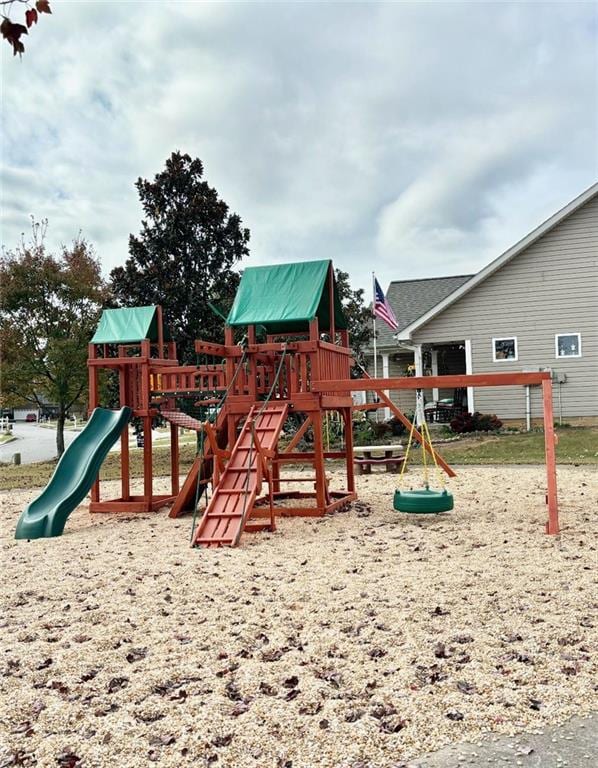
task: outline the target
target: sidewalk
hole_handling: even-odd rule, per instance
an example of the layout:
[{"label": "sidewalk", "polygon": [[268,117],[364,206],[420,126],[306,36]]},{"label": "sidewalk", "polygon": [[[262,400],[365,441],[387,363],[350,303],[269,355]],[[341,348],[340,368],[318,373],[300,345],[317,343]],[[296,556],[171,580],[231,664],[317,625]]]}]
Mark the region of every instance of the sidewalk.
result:
[{"label": "sidewalk", "polygon": [[525,768],[595,768],[598,764],[598,714],[587,718],[574,718],[561,726],[545,727],[542,731],[514,736],[499,736],[487,737],[475,744],[453,744],[439,751],[398,766],[396,768],[478,768],[496,766],[521,766]]}]

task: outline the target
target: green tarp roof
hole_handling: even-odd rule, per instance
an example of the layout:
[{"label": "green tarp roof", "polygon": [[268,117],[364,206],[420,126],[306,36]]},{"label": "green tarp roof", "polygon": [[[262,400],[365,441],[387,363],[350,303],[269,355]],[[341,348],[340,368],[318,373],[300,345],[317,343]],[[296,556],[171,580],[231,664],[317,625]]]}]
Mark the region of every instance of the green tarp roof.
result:
[{"label": "green tarp roof", "polygon": [[[271,333],[298,332],[307,331],[309,321],[318,316],[320,331],[330,330],[329,279],[331,260],[322,260],[246,268],[242,276],[239,288],[226,323],[231,326],[262,325]],[[347,328],[347,320],[334,282],[334,310],[335,326],[338,330]]]},{"label": "green tarp roof", "polygon": [[[103,310],[97,329],[91,341],[93,343],[135,343],[147,338],[154,342],[158,341],[158,327],[156,311],[156,305],[139,307],[112,309]],[[165,328],[164,337],[167,341],[169,337]]]}]

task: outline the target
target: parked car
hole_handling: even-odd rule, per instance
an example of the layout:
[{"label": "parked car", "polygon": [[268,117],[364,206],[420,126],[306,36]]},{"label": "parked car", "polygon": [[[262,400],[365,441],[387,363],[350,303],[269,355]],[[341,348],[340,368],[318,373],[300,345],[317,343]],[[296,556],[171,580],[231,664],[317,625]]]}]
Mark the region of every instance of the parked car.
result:
[{"label": "parked car", "polygon": [[37,422],[37,415],[34,413],[28,413],[26,416],[26,422]]}]

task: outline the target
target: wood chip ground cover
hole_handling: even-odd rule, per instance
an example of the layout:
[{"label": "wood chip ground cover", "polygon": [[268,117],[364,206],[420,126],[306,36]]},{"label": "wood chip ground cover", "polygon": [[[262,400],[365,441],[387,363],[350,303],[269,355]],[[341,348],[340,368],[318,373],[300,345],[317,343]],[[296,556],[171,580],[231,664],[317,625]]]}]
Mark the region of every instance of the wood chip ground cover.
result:
[{"label": "wood chip ground cover", "polygon": [[388,768],[452,742],[479,738],[483,732],[508,733],[537,729],[592,710],[596,699],[596,513],[598,509],[598,473],[594,467],[559,468],[563,531],[559,538],[544,536],[543,467],[467,468],[450,484],[456,498],[455,512],[437,517],[402,516],[391,509],[396,476],[383,473],[358,478],[359,501],[348,510],[322,520],[282,519],[275,534],[246,535],[239,550],[189,550],[190,519],[169,520],[164,512],[137,516],[89,515],[84,505],[70,517],[64,537],[19,543],[12,538],[18,513],[36,492],[5,492],[1,495],[2,563],[0,766],[185,766]]}]

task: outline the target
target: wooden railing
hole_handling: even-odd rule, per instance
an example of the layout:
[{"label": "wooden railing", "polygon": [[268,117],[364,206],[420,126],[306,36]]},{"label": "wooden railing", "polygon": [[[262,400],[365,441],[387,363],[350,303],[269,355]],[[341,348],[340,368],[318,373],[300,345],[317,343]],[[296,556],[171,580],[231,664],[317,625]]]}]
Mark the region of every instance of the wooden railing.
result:
[{"label": "wooden railing", "polygon": [[[257,345],[246,353],[245,359],[241,360],[240,349],[234,349],[235,354],[220,365],[188,366],[152,366],[150,390],[168,395],[186,392],[205,392],[230,389],[229,396],[249,396],[256,400],[269,393],[275,381],[276,385],[273,394],[274,399],[291,399],[297,395],[312,393],[314,383],[324,380],[345,380],[350,378],[352,354],[348,348],[337,346],[327,342],[306,342],[307,350],[301,350],[301,342],[290,344],[283,359],[282,344]],[[276,375],[282,360],[282,367],[276,380]]]},{"label": "wooden railing", "polygon": [[[331,380],[345,380],[350,378],[350,374],[352,355],[351,351],[346,348],[337,346],[324,342],[319,342],[317,377],[314,377],[314,381]],[[332,394],[325,391],[323,394]]]},{"label": "wooden railing", "polygon": [[226,388],[224,366],[177,366],[174,370],[160,367],[152,368],[150,387],[152,391],[157,391],[169,394],[174,394],[178,392],[222,390]]}]

